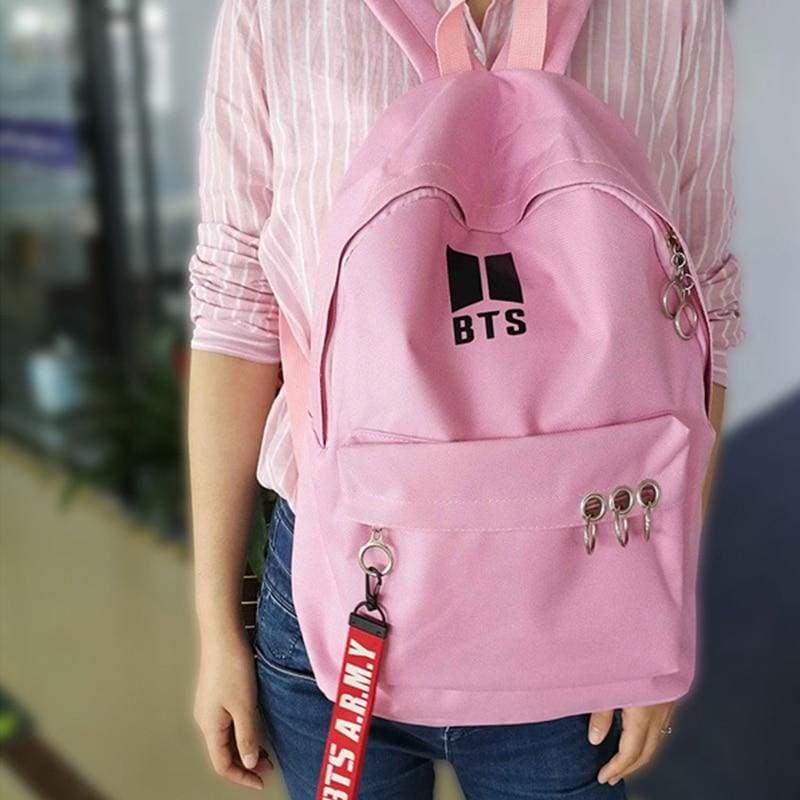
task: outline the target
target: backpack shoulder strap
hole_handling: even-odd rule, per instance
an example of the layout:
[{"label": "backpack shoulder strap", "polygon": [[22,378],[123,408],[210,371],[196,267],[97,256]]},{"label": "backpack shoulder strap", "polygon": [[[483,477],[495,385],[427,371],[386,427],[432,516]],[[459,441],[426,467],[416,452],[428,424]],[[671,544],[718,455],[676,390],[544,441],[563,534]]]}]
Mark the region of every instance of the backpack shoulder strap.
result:
[{"label": "backpack shoulder strap", "polygon": [[511,29],[502,49],[495,62],[494,69],[541,69],[562,74],[566,72],[574,48],[593,0],[516,0]]},{"label": "backpack shoulder strap", "polygon": [[402,49],[412,63],[422,82],[438,77],[440,73],[436,51],[436,31],[440,17],[431,0],[365,0],[367,5]]}]

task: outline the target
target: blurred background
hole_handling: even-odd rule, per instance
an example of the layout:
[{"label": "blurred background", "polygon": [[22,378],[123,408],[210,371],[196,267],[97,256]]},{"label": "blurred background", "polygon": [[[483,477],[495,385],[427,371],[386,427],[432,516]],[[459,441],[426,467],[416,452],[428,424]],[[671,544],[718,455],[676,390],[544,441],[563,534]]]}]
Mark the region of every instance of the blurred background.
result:
[{"label": "blurred background", "polygon": [[[194,653],[181,453],[181,394],[187,343],[185,273],[197,223],[196,140],[207,60],[219,0],[0,0],[0,679],[0,798],[221,799],[241,794],[210,777],[190,716]],[[800,121],[798,114],[797,6],[793,0],[774,0],[768,6],[742,0],[728,8],[738,70],[737,179],[739,210],[736,250],[745,270],[746,343],[732,356],[727,435],[717,493],[705,540],[702,617],[703,649],[700,677],[679,715],[665,758],[632,786],[634,800],[782,800],[800,796],[800,735],[800,594],[796,589],[800,543],[796,501],[800,451]],[[443,770],[440,797],[457,796]],[[277,781],[266,795],[284,797]]]}]

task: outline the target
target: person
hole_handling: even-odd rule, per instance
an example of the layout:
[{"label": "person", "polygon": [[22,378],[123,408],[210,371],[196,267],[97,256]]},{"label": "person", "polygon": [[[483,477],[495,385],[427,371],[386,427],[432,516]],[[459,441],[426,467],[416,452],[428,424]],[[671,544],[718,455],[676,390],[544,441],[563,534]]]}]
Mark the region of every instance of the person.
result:
[{"label": "person", "polygon": [[[279,761],[292,798],[313,797],[331,705],[316,686],[292,604],[290,568],[294,517],[292,505],[297,479],[284,394],[279,389],[278,311],[307,332],[322,218],[347,164],[380,112],[417,82],[412,66],[363,1],[223,0],[215,35],[202,122],[199,243],[190,264],[191,315],[193,327],[188,430],[201,656],[195,711],[215,771],[236,784],[260,789],[272,764],[263,746],[262,727]],[[663,195],[688,242],[700,277],[712,327],[713,366],[712,423],[720,431],[726,383],[726,351],[741,340],[739,267],[729,248],[734,201],[731,186],[732,63],[722,0],[594,0],[569,64],[569,75],[616,109],[645,143]],[[450,761],[468,798],[565,797],[581,800],[624,797],[624,779],[650,761],[671,721],[672,703],[649,707],[600,710],[569,718],[519,725],[433,728],[374,719],[360,797],[426,798],[432,795],[434,758]],[[272,517],[265,572],[258,607],[256,660],[241,625],[239,597],[256,478],[280,495]],[[512,0],[470,0],[469,27],[477,58],[488,64],[497,56],[513,15]],[[448,0],[418,0],[446,9]]]}]

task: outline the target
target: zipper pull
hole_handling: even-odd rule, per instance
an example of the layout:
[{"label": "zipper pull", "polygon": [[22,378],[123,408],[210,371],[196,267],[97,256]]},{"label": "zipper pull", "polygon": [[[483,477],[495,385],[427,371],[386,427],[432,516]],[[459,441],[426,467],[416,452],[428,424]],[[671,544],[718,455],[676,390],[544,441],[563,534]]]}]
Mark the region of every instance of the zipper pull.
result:
[{"label": "zipper pull", "polygon": [[[375,571],[379,572],[382,577],[388,575],[394,567],[394,552],[390,545],[384,541],[384,529],[380,527],[375,526],[370,529],[370,535],[368,541],[361,546],[358,552],[358,563],[365,574],[370,575]],[[365,558],[372,550],[377,550],[383,555],[383,564],[379,566],[368,564]]]},{"label": "zipper pull", "polygon": [[696,331],[699,323],[699,314],[692,300],[692,295],[696,288],[694,280],[688,268],[688,259],[685,251],[679,239],[671,229],[666,239],[671,252],[671,262],[673,269],[673,276],[664,287],[661,298],[661,304],[664,315],[673,322],[673,326],[678,336],[685,341],[690,340]]}]

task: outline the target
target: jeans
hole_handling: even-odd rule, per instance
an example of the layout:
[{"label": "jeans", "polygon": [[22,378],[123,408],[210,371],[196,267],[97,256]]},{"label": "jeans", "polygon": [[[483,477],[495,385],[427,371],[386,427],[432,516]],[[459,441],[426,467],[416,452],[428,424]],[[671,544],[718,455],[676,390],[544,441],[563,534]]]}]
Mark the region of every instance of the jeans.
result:
[{"label": "jeans", "polygon": [[[467,800],[557,800],[625,800],[623,781],[613,787],[599,784],[595,776],[616,751],[621,730],[618,715],[606,741],[597,747],[587,741],[588,714],[542,722],[510,725],[434,727],[404,724],[374,716],[369,735],[359,795],[360,800],[424,800],[432,798],[434,780],[433,761],[440,759],[452,764]],[[281,768],[292,800],[313,800],[332,706],[316,685],[292,603],[290,571],[294,516],[287,502],[279,498],[272,515],[263,580],[259,594],[255,642],[260,706],[271,747]]]}]

